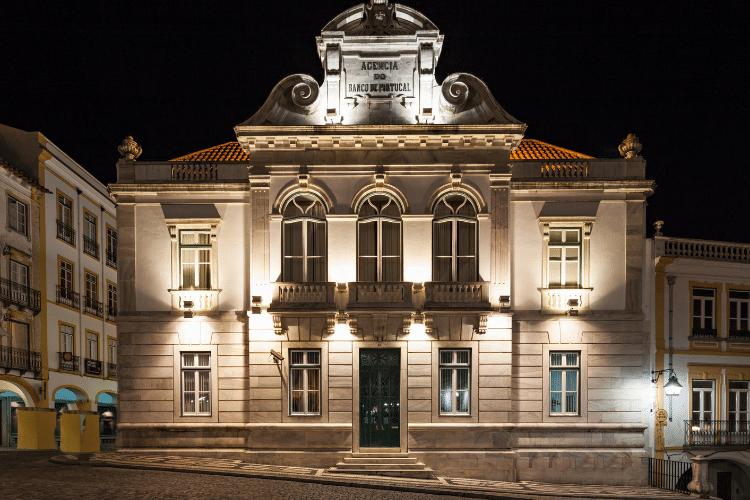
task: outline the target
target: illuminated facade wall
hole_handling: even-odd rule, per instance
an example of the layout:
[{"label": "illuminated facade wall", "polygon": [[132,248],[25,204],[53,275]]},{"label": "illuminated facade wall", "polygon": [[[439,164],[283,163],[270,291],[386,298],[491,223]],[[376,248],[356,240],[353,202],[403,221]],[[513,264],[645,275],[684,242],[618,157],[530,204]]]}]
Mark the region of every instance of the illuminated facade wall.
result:
[{"label": "illuminated facade wall", "polygon": [[120,448],[240,457],[251,462],[332,466],[351,454],[385,448],[419,458],[439,475],[584,483],[644,484],[649,401],[643,395],[648,386],[647,329],[642,310],[645,199],[653,190],[643,159],[628,151],[638,144],[625,142],[622,159],[597,159],[524,137],[526,126],[501,109],[481,79],[456,73],[439,85],[433,76],[444,38],[429,20],[411,8],[385,3],[351,8],[327,25],[316,42],[326,75],[322,84],[303,74],[282,79],[258,113],[235,129],[237,141],[166,162],[139,162],[125,150],[112,191],[117,200],[120,229]]}]

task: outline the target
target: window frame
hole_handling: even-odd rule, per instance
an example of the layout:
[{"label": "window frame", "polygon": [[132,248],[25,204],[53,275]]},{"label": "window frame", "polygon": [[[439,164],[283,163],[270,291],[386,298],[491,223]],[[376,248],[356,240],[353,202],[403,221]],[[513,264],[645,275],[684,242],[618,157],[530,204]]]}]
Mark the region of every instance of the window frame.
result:
[{"label": "window frame", "polygon": [[[450,282],[458,282],[458,259],[472,257],[474,270],[472,279],[464,282],[476,282],[479,275],[479,222],[478,218],[479,210],[474,200],[464,192],[458,191],[450,191],[441,195],[435,202],[432,208],[432,277],[433,281],[439,281],[436,275],[436,263],[438,258],[444,259],[451,258],[451,278]],[[445,199],[452,196],[462,196],[465,200],[464,204],[467,203],[471,205],[474,211],[474,217],[454,213],[437,217],[435,214],[438,206],[441,202],[445,203]],[[458,255],[458,247],[459,243],[458,232],[459,231],[458,222],[473,223],[474,241],[474,256],[462,256]],[[451,255],[436,255],[436,230],[439,224],[445,224],[450,223],[451,241]]]},{"label": "window frame", "polygon": [[[550,377],[550,388],[547,394],[550,402],[550,416],[579,416],[581,408],[580,405],[580,390],[581,386],[580,367],[580,352],[567,350],[565,351],[549,351],[550,365],[549,369]],[[552,383],[552,372],[561,372],[559,390],[553,390]],[[560,407],[560,411],[555,413],[552,403],[553,398],[552,393],[560,395],[559,403]],[[574,409],[568,408],[568,394],[575,393],[576,401]],[[571,391],[569,388],[569,375],[575,373],[575,389]],[[561,364],[552,364],[552,356],[560,356]],[[568,360],[569,356],[575,356],[575,364],[568,364]]]},{"label": "window frame", "polygon": [[[447,348],[441,347],[438,351],[439,374],[438,383],[439,398],[438,403],[438,412],[440,416],[471,416],[472,404],[472,354],[470,348]],[[460,411],[456,409],[456,401],[459,391],[463,391],[463,389],[457,389],[458,375],[458,371],[466,371],[467,375],[467,389],[465,389],[468,396],[467,411]],[[443,373],[448,370],[451,375],[451,410],[445,412],[442,407],[442,396],[445,391],[442,385]],[[457,353],[465,352],[467,356],[467,363],[460,363],[456,361]],[[447,363],[443,363],[443,354],[448,352],[452,353],[451,362]]]},{"label": "window frame", "polygon": [[[15,197],[9,194],[8,195],[8,228],[25,236],[29,236],[28,226],[29,218],[29,205],[19,200]],[[18,228],[19,222],[19,208],[23,206],[23,232]],[[16,209],[12,211],[11,206],[16,204]],[[12,213],[14,217],[11,217]]]},{"label": "window frame", "polygon": [[[359,202],[357,208],[356,233],[357,231],[356,250],[356,267],[357,281],[362,282],[394,283],[403,281],[404,265],[403,221],[404,209],[399,199],[390,193],[386,191],[379,192],[375,191],[367,194]],[[398,269],[398,279],[390,281],[383,281],[383,258],[393,258],[396,256],[383,256],[383,221],[391,223],[397,223],[399,234],[398,238],[399,250],[398,258],[399,262]],[[363,207],[375,196],[384,196],[390,199],[399,210],[399,217],[377,214],[364,216],[360,214]],[[362,256],[360,253],[360,239],[362,234],[361,225],[376,222],[376,255],[368,255]],[[360,262],[361,258],[376,258],[376,279],[374,281],[362,279]]]},{"label": "window frame", "polygon": [[[195,423],[205,423],[209,422],[218,423],[219,410],[218,387],[218,364],[217,345],[205,344],[179,344],[173,346],[173,382],[172,386],[173,394],[173,398],[172,411],[174,422]],[[210,353],[210,374],[211,415],[183,415],[182,410],[183,402],[182,398],[183,394],[182,389],[182,353],[191,353],[203,352]]]},{"label": "window frame", "polygon": [[[86,336],[86,359],[90,359],[98,361],[100,360],[100,333],[90,330],[85,330]],[[91,348],[93,344],[96,350],[95,353],[95,357],[91,357],[92,350]]]},{"label": "window frame", "polygon": [[[548,288],[563,289],[577,289],[581,287],[582,281],[582,255],[583,251],[582,234],[582,228],[578,227],[551,227],[549,230],[550,235],[548,243],[547,258],[546,262],[547,270]],[[567,272],[567,249],[576,249],[576,275],[573,286],[569,286]],[[553,249],[561,249],[560,258],[559,283],[552,284],[552,273],[551,269],[553,261],[551,253]],[[568,232],[577,232],[577,241],[573,243],[565,241],[567,236]],[[561,237],[560,242],[552,242],[552,232],[561,232]]]},{"label": "window frame", "polygon": [[[57,218],[57,222],[66,227],[70,232],[70,241],[61,237],[59,226],[56,230],[56,235],[57,239],[75,248],[76,246],[76,233],[74,225],[75,223],[75,210],[74,212],[75,205],[72,197],[68,196],[58,189],[56,193],[57,195],[57,207],[56,212]],[[62,200],[68,201],[67,206]]]},{"label": "window frame", "polygon": [[[542,407],[542,422],[549,423],[565,423],[588,422],[588,344],[543,344],[542,348],[543,378],[542,396],[543,400]],[[551,366],[551,357],[553,353],[569,354],[578,353],[578,413],[551,413],[551,370],[558,367]]]},{"label": "window frame", "polygon": [[[108,318],[112,310],[115,313],[110,316],[114,317],[115,317],[117,313],[117,284],[107,279],[107,299],[105,315]],[[114,320],[111,321],[107,319],[107,321],[113,322]]]},{"label": "window frame", "polygon": [[[712,283],[689,281],[689,292],[688,315],[690,340],[701,342],[715,342],[722,335],[721,318],[718,312],[721,311],[721,291],[724,288],[722,283]],[[696,289],[701,290],[713,290],[713,302],[712,311],[713,329],[706,329],[704,328],[696,330],[694,327],[694,321],[695,317],[694,310],[696,297],[694,292]],[[704,333],[709,331],[711,334]]]},{"label": "window frame", "polygon": [[[74,357],[76,352],[75,331],[75,325],[70,324],[63,322],[58,322],[59,340],[59,344],[60,352],[70,352]],[[70,329],[70,334],[69,332],[71,347],[70,351],[65,350],[65,346],[64,337],[68,336],[68,334],[63,332],[63,327],[66,327]]]},{"label": "window frame", "polygon": [[113,364],[117,364],[117,337],[107,336],[107,362]]},{"label": "window frame", "polygon": [[[750,381],[746,380],[727,379],[727,420],[741,425],[743,431],[747,432],[750,428]],[[746,405],[744,411],[740,409],[740,395],[744,393],[745,395],[745,401]],[[747,386],[744,388],[732,388],[731,383],[742,383]],[[734,394],[735,411],[731,412],[730,406]],[[739,418],[743,413],[745,418],[744,421]],[[735,419],[732,418],[732,413],[735,413]]]},{"label": "window frame", "polygon": [[117,230],[108,224],[106,224],[106,252],[107,252],[105,261],[108,267],[117,270]]},{"label": "window frame", "polygon": [[[727,286],[727,328],[731,338],[731,332],[748,332],[743,335],[750,335],[750,290],[730,285]],[[731,297],[733,293],[738,293],[747,294],[748,298]],[[732,306],[733,302],[737,304],[734,318],[732,314]],[[741,304],[745,304],[745,314],[744,318],[742,317]],[[739,328],[741,322],[745,322],[746,328]]]},{"label": "window frame", "polygon": [[[690,405],[688,410],[691,422],[700,421],[714,421],[717,414],[717,409],[719,408],[717,398],[718,391],[717,390],[717,380],[712,378],[701,378],[695,377],[690,379]],[[703,418],[707,411],[703,409],[704,405],[705,395],[706,393],[710,393],[712,398],[710,412],[711,418],[707,419]],[[696,392],[699,394],[699,413],[702,418],[696,419],[694,417],[694,407]],[[695,388],[695,382],[711,382],[711,388]]]},{"label": "window frame", "polygon": [[[323,283],[328,281],[328,228],[327,217],[328,213],[325,202],[315,193],[304,191],[300,191],[285,201],[281,211],[282,216],[281,223],[281,273],[283,282]],[[312,199],[313,204],[320,203],[324,213],[322,218],[307,214],[290,216],[284,215],[290,204],[294,204],[296,199],[306,197]],[[300,223],[302,247],[302,256],[286,256],[287,225]],[[308,243],[309,223],[322,225],[324,247],[322,256],[312,255]],[[302,280],[294,280],[286,270],[286,263],[288,259],[302,259]],[[309,279],[308,266],[310,259],[322,258],[323,276],[314,281]]]},{"label": "window frame", "polygon": [[[197,350],[181,351],[179,366],[180,372],[179,384],[180,396],[179,404],[181,416],[188,417],[211,417],[214,407],[214,402],[212,387],[212,374],[213,370],[211,351]],[[192,373],[195,390],[191,391],[196,394],[196,412],[185,412],[184,402],[186,373]],[[193,355],[196,360],[202,355],[207,355],[209,364],[206,366],[199,365],[185,366],[184,363],[185,356]],[[203,412],[197,411],[198,405],[198,395],[202,392],[209,392],[209,408],[207,412]],[[199,387],[200,373],[205,373],[209,373],[208,378],[209,387],[208,391],[200,391]]]},{"label": "window frame", "polygon": [[[100,247],[98,237],[98,224],[99,220],[97,216],[88,209],[84,208],[82,217],[83,227],[83,253],[96,260],[100,260]],[[86,240],[90,242],[88,246]],[[91,246],[91,251],[89,251],[89,246]]]},{"label": "window frame", "polygon": [[[322,397],[323,393],[322,388],[322,353],[320,348],[299,348],[295,347],[288,350],[289,367],[288,402],[288,415],[294,417],[306,417],[313,416],[318,417],[322,415]],[[317,378],[318,412],[308,410],[308,401],[309,390],[308,383],[311,370],[317,370]],[[293,353],[302,352],[306,362],[307,354],[313,352],[318,354],[318,363],[309,363],[293,364]],[[300,412],[293,411],[293,396],[296,391],[302,394],[302,399],[305,409]],[[293,389],[293,372],[299,369],[302,373],[302,390],[297,390]]]}]

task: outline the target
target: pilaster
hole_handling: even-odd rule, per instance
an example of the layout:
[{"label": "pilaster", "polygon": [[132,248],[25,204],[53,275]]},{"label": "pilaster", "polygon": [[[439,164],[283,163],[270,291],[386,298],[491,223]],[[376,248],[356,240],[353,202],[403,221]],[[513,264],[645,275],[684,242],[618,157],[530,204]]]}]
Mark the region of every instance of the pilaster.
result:
[{"label": "pilaster", "polygon": [[269,290],[270,248],[269,226],[270,222],[270,207],[269,202],[270,176],[263,174],[255,174],[251,173],[249,177],[251,188],[250,192],[251,218],[251,243],[252,247],[251,254],[251,275],[249,280],[251,284],[251,295],[263,297],[266,306],[270,299]]},{"label": "pilaster", "polygon": [[501,296],[510,296],[510,265],[509,210],[510,181],[511,177],[510,172],[500,174],[490,174],[491,192],[490,216],[491,220],[491,285],[490,302],[497,307]]}]

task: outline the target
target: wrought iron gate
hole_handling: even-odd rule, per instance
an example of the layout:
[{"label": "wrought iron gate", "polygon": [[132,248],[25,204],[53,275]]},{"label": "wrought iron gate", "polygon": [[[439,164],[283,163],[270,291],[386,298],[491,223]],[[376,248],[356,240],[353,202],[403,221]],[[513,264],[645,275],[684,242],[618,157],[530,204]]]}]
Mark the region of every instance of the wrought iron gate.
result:
[{"label": "wrought iron gate", "polygon": [[359,409],[360,431],[360,447],[381,447],[396,448],[400,447],[400,349],[361,349],[360,354],[360,371],[359,382],[360,388]]}]

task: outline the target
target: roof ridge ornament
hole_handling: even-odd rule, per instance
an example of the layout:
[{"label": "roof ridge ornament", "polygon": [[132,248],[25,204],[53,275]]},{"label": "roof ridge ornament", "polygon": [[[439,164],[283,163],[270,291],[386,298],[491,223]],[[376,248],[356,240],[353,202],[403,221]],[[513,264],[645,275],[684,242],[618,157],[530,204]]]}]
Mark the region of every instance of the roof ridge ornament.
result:
[{"label": "roof ridge ornament", "polygon": [[640,152],[642,148],[642,144],[639,142],[639,138],[634,134],[630,133],[627,137],[619,146],[619,151],[622,156],[626,158],[634,158],[638,157]]},{"label": "roof ridge ornament", "polygon": [[125,160],[134,161],[141,155],[142,149],[140,145],[135,141],[134,141],[132,136],[127,136],[118,147],[119,152]]},{"label": "roof ridge ornament", "polygon": [[364,5],[364,14],[362,22],[360,26],[357,30],[357,35],[386,35],[401,34],[402,29],[396,17],[395,4],[389,4],[388,0],[370,0],[369,5]]}]

